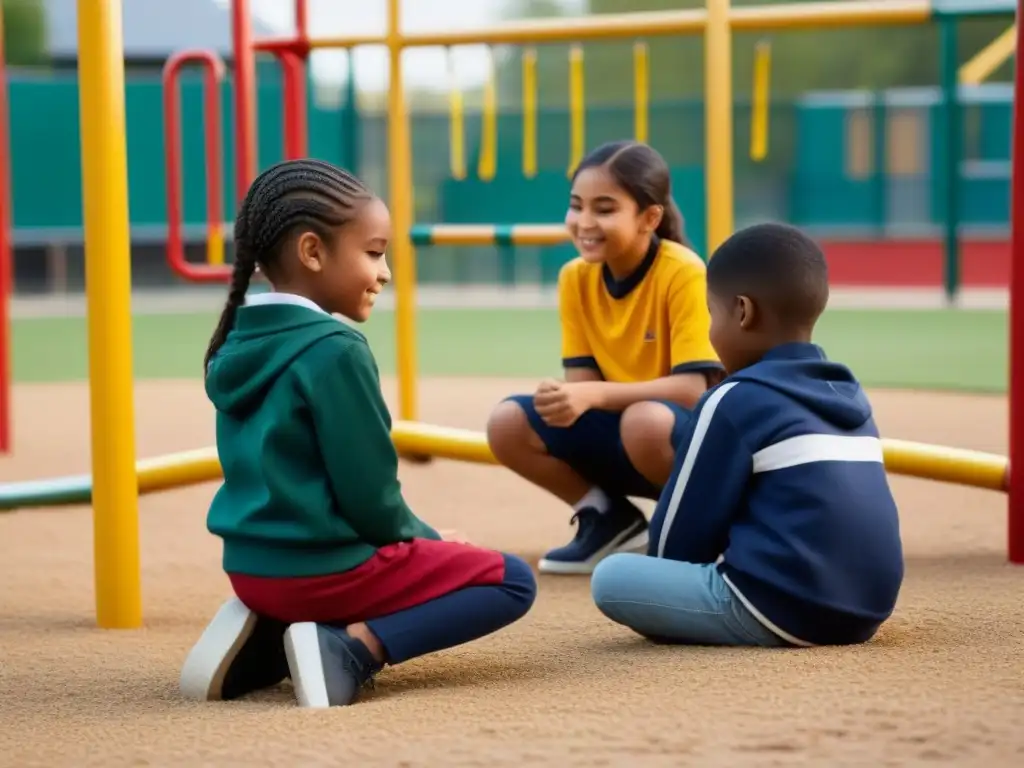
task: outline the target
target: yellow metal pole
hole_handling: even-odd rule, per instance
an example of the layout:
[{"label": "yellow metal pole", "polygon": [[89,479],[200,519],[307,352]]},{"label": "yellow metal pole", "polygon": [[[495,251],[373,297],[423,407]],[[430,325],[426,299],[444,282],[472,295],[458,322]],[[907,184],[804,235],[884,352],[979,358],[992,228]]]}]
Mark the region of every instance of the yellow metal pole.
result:
[{"label": "yellow metal pole", "polygon": [[497,110],[496,75],[493,49],[489,53],[487,77],[483,86],[483,96],[481,122],[481,146],[478,161],[477,174],[480,179],[486,181],[492,181],[496,173],[497,153]]},{"label": "yellow metal pole", "polygon": [[537,84],[536,80],[537,62],[537,54],[535,49],[531,48],[523,51],[522,58],[522,85],[523,155],[522,159],[523,173],[526,178],[532,178],[536,176],[537,170]]},{"label": "yellow metal pole", "polygon": [[137,628],[142,622],[137,480],[136,476],[132,361],[131,296],[126,134],[121,0],[78,0],[78,61],[88,329],[91,414],[96,612],[100,628]]},{"label": "yellow metal pole", "polygon": [[707,0],[707,23],[705,29],[705,101],[706,139],[707,251],[708,257],[733,231],[733,142],[731,36],[729,0]]},{"label": "yellow metal pole", "polygon": [[966,85],[977,85],[983,83],[1000,67],[1014,55],[1016,44],[1016,24],[1012,24],[1007,30],[960,68],[958,78],[960,83]]},{"label": "yellow metal pole", "polygon": [[579,44],[575,44],[570,47],[569,62],[569,73],[570,135],[570,161],[567,173],[570,178],[582,160],[585,152],[585,94],[583,49]]},{"label": "yellow metal pole", "polygon": [[222,224],[218,222],[211,222],[209,226],[207,245],[207,263],[214,266],[222,266],[225,262],[225,247],[223,229]]},{"label": "yellow metal pole", "polygon": [[403,41],[401,31],[400,0],[388,0],[386,41],[389,53],[390,78],[388,98],[388,189],[393,227],[392,263],[394,271],[396,302],[396,345],[400,419],[417,420],[417,374],[415,317],[416,311],[416,279],[415,256],[409,234],[413,223],[412,192],[413,186],[411,150],[408,117],[403,85],[402,60]]},{"label": "yellow metal pole", "polygon": [[637,41],[634,46],[634,137],[637,142],[648,143],[649,79],[649,56],[648,47],[644,41]]},{"label": "yellow metal pole", "polygon": [[453,51],[449,48],[447,52],[447,60],[450,92],[449,97],[449,111],[450,171],[452,178],[460,180],[464,179],[466,174],[464,143],[464,119],[462,94],[455,65]]},{"label": "yellow metal pole", "polygon": [[755,46],[750,145],[750,157],[755,162],[761,162],[767,157],[768,149],[769,105],[770,88],[771,44],[767,41],[762,41]]}]

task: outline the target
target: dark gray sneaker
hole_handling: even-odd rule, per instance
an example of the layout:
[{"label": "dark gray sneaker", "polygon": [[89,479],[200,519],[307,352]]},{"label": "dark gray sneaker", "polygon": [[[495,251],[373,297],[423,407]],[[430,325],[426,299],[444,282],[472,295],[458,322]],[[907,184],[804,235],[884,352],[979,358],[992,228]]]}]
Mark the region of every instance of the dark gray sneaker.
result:
[{"label": "dark gray sneaker", "polygon": [[309,622],[292,624],[285,633],[284,644],[289,669],[299,706],[310,708],[323,708],[349,705],[357,699],[363,687],[372,681],[373,676],[382,668],[362,642],[350,636],[341,628]]},{"label": "dark gray sneaker", "polygon": [[235,597],[224,603],[188,654],[181,671],[179,684],[181,692],[187,698],[203,701],[232,700],[252,692],[279,684],[288,676],[288,668],[282,641],[288,624],[256,615]]}]

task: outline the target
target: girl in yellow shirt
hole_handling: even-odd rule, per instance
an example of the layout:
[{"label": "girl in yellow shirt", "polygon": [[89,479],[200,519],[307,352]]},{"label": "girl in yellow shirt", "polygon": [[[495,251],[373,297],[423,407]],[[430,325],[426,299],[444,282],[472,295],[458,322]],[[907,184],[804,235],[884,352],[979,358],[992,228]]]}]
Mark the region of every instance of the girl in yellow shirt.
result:
[{"label": "girl in yellow shirt", "polygon": [[488,444],[501,464],[572,505],[577,531],[572,543],[548,552],[538,566],[548,573],[590,573],[599,561],[615,551],[646,551],[648,521],[628,496],[657,499],[671,472],[677,439],[692,407],[709,385],[719,381],[723,369],[710,343],[704,262],[686,245],[681,214],[672,199],[669,167],[653,148],[633,141],[602,145],[583,160],[574,174],[566,223],[579,256],[563,266],[558,280],[564,379],[543,381],[533,395],[514,395],[498,405],[488,422]]}]

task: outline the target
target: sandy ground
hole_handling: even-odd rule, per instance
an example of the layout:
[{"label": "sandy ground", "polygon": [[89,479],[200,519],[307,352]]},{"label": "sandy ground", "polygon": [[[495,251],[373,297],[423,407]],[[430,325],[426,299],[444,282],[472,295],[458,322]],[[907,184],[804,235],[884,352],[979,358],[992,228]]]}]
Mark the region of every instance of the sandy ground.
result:
[{"label": "sandy ground", "polygon": [[[177,698],[178,667],[206,622],[229,592],[219,565],[219,543],[204,530],[204,515],[214,484],[172,492],[141,501],[145,628],[139,631],[103,631],[94,627],[91,517],[86,509],[0,514],[0,766],[242,765],[507,766],[1024,765],[1024,570],[1005,564],[1005,499],[997,494],[896,477],[909,570],[897,613],[873,643],[856,649],[765,651],[655,647],[604,620],[590,603],[587,578],[542,577],[536,607],[521,623],[482,641],[385,671],[371,695],[356,706],[324,712],[298,710],[287,685],[236,703],[196,705]],[[560,505],[500,469],[438,462],[402,468],[407,497],[420,514],[439,527],[458,527],[478,542],[531,558],[569,537],[568,515]],[[0,459],[0,482],[88,470],[88,394],[81,384],[15,388],[16,456]],[[886,435],[1005,452],[1005,399],[877,392],[872,397]],[[213,440],[211,413],[198,382],[144,383],[136,387],[139,456],[209,445]],[[423,417],[431,422],[480,429],[493,402],[530,382],[427,380],[421,387]]]}]

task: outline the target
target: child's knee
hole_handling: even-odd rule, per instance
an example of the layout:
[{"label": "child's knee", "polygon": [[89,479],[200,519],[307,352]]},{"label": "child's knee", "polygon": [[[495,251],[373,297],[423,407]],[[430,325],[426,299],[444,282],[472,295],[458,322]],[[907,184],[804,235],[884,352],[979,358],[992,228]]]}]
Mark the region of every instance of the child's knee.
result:
[{"label": "child's knee", "polygon": [[591,587],[592,597],[598,609],[608,618],[619,623],[625,623],[619,609],[622,605],[632,602],[635,578],[634,560],[646,556],[634,553],[615,553],[600,561],[591,575]]},{"label": "child's knee", "polygon": [[504,554],[505,570],[502,584],[508,594],[515,597],[521,611],[514,619],[521,618],[530,610],[535,601],[537,590],[537,582],[530,565],[523,559],[511,554]]},{"label": "child's knee", "polygon": [[632,464],[651,481],[660,484],[666,481],[671,472],[674,455],[672,444],[672,433],[675,426],[676,415],[666,404],[649,401],[632,404],[623,412],[620,431],[623,446]]},{"label": "child's knee", "polygon": [[486,433],[489,446],[499,460],[513,451],[524,448],[535,450],[543,450],[543,445],[530,423],[526,411],[528,396],[514,396],[503,401],[494,408],[487,422]]},{"label": "child's knee", "polygon": [[620,430],[623,441],[627,448],[631,444],[638,446],[645,444],[653,440],[669,444],[676,417],[672,410],[665,404],[653,400],[631,404],[623,412]]}]

